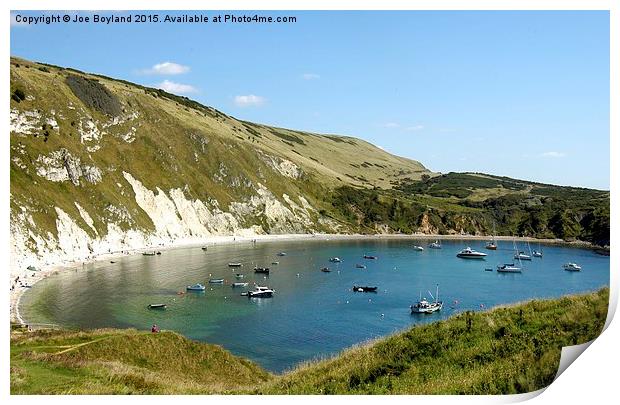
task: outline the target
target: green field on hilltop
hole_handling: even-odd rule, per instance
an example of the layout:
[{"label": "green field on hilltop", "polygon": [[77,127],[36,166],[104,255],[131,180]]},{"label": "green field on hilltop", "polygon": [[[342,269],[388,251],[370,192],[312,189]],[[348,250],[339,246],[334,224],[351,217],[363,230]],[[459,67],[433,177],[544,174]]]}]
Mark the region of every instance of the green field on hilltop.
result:
[{"label": "green field on hilltop", "polygon": [[218,346],[192,341],[172,332],[152,333],[133,330],[51,331],[29,332],[14,330],[11,337],[11,394],[197,394],[220,393],[271,394],[508,394],[534,391],[549,385],[557,372],[562,347],[586,342],[595,338],[601,333],[607,314],[609,290],[605,288],[596,292],[550,300],[536,300],[508,307],[501,307],[484,312],[462,313],[447,320],[414,327],[399,333],[351,348],[332,358],[303,364],[281,375],[269,373],[250,361],[233,355]]}]

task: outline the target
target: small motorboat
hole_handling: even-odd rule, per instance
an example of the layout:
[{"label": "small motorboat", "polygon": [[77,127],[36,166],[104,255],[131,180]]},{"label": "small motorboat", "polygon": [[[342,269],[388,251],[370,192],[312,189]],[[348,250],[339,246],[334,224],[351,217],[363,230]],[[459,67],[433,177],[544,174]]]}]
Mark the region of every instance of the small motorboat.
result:
[{"label": "small motorboat", "polygon": [[157,304],[150,304],[148,305],[148,309],[165,309],[167,308],[167,304],[159,303],[155,303]]},{"label": "small motorboat", "polygon": [[543,255],[542,251],[536,251],[536,250],[532,252],[532,256],[535,257],[542,258],[543,256]]},{"label": "small motorboat", "polygon": [[361,264],[356,264],[356,266],[355,267],[359,269],[365,269],[366,267],[365,265]]},{"label": "small motorboat", "polygon": [[413,250],[418,251],[422,251],[425,249],[421,246],[417,245],[413,245]]},{"label": "small motorboat", "polygon": [[203,246],[201,249],[204,251],[208,250],[207,249],[207,246]]},{"label": "small motorboat", "polygon": [[278,256],[282,257],[288,255],[284,252],[280,252],[276,254],[278,255],[276,256]]},{"label": "small motorboat", "polygon": [[459,252],[456,256],[460,258],[469,259],[484,259],[487,255],[486,253],[478,252],[474,250],[469,247],[467,247]]},{"label": "small motorboat", "polygon": [[270,270],[269,268],[257,267],[255,267],[254,270],[255,273],[269,274]]},{"label": "small motorboat", "polygon": [[581,271],[582,267],[575,263],[571,262],[567,263],[562,266],[566,271]]},{"label": "small motorboat", "polygon": [[210,284],[222,284],[224,283],[224,279],[222,278],[218,279],[211,279],[207,282]]},{"label": "small motorboat", "polygon": [[320,269],[322,272],[327,272],[325,273],[330,272],[332,271],[328,268],[328,267],[324,267]]},{"label": "small motorboat", "polygon": [[355,292],[377,292],[378,287],[376,286],[373,287],[369,286],[356,286],[354,285],[352,289]]},{"label": "small motorboat", "polygon": [[338,257],[334,257],[329,259],[329,262],[336,263],[340,263],[342,260]]},{"label": "small motorboat", "polygon": [[188,291],[205,291],[206,289],[207,288],[203,285],[199,283],[198,283],[191,286],[187,286],[186,289]]},{"label": "small motorboat", "polygon": [[275,261],[270,264],[274,265],[279,265],[279,261]]},{"label": "small motorboat", "polygon": [[[425,299],[427,298],[422,298],[420,291],[420,297],[419,301],[415,304],[410,306],[411,314],[424,313],[432,313],[441,310],[443,306],[443,302],[438,300],[439,295],[438,290],[438,285],[437,287],[436,296],[434,302],[430,302]],[[432,295],[429,290],[429,294]]]},{"label": "small motorboat", "polygon": [[441,249],[442,247],[441,243],[437,240],[436,241],[429,244],[428,247],[432,249]]},{"label": "small motorboat", "polygon": [[511,264],[498,265],[497,268],[497,272],[504,273],[519,273],[523,272],[521,267],[517,267],[514,263],[509,263]]},{"label": "small motorboat", "polygon": [[240,287],[244,287],[248,286],[249,283],[247,282],[235,282],[231,284],[232,288]]},{"label": "small motorboat", "polygon": [[110,261],[111,264],[115,264],[117,262],[113,261]]},{"label": "small motorboat", "polygon": [[155,256],[156,254],[156,252],[152,251],[154,252],[143,252],[142,255],[145,256]]},{"label": "small motorboat", "polygon": [[156,254],[157,255],[161,255],[162,254],[161,251],[157,251]]},{"label": "small motorboat", "polygon": [[486,268],[483,270],[491,272],[495,269],[491,268]]},{"label": "small motorboat", "polygon": [[250,298],[267,298],[272,297],[275,290],[272,289],[266,286],[256,286],[255,290],[249,291],[244,295],[247,295],[249,299]]},{"label": "small motorboat", "polygon": [[379,257],[376,256],[368,255],[365,254],[363,257],[364,259],[375,260]]},{"label": "small motorboat", "polygon": [[228,266],[231,267],[242,267],[243,265],[242,263],[236,262],[235,262],[228,263]]},{"label": "small motorboat", "polygon": [[240,279],[244,278],[244,274],[238,273],[236,275],[235,273],[235,277],[238,279]]},{"label": "small motorboat", "polygon": [[40,271],[40,269],[32,265],[29,265],[27,268],[27,270],[32,271]]}]

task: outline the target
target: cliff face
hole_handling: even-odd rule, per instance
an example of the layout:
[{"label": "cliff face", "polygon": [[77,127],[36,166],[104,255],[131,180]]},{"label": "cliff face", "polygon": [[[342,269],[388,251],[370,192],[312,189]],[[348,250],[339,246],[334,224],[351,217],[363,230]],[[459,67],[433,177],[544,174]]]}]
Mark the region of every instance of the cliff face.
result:
[{"label": "cliff face", "polygon": [[28,265],[38,266],[72,260],[82,260],[101,253],[183,241],[200,241],[215,235],[253,235],[271,233],[348,232],[347,224],[333,219],[327,196],[334,188],[343,185],[362,187],[380,186],[389,189],[402,178],[417,178],[429,172],[418,162],[394,156],[359,139],[306,133],[244,122],[182,97],[125,82],[67,69],[11,58],[10,141],[11,149],[11,273],[18,274]]}]

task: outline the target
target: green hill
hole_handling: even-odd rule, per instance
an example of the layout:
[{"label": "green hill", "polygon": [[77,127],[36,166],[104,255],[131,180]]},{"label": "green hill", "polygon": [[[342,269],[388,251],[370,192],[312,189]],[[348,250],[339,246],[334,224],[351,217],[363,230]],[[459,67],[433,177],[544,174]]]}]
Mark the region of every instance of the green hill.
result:
[{"label": "green hill", "polygon": [[606,288],[597,292],[551,300],[539,300],[483,312],[463,313],[447,320],[414,327],[400,333],[351,348],[332,358],[301,365],[289,372],[279,375],[270,374],[251,362],[232,355],[218,346],[191,341],[170,331],[154,334],[132,330],[58,331],[13,332],[11,336],[11,394],[145,394],[236,393],[291,394],[505,394],[534,391],[549,385],[553,380],[557,371],[562,346],[580,344],[596,338],[601,332],[606,318],[610,292]]},{"label": "green hill", "polygon": [[438,174],[429,172],[420,162],[392,155],[362,140],[353,137],[316,134],[246,122],[189,99],[144,86],[72,69],[10,58],[10,141],[11,273],[16,277],[28,265],[40,266],[70,260],[82,260],[97,254],[186,240],[200,241],[212,235],[244,235],[321,232],[491,234],[494,222],[501,234],[587,240],[600,245],[609,244],[609,192],[553,186],[480,174]]}]

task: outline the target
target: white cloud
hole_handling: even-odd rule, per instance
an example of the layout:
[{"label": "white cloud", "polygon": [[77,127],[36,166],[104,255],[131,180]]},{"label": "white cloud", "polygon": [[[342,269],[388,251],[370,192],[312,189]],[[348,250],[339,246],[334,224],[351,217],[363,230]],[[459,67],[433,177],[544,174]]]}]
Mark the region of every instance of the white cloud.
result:
[{"label": "white cloud", "polygon": [[407,131],[419,131],[425,128],[424,127],[423,125],[415,125],[406,128]]},{"label": "white cloud", "polygon": [[566,155],[566,154],[562,152],[552,151],[548,151],[550,152],[545,152],[539,155],[541,157],[560,158],[565,157]]},{"label": "white cloud", "polygon": [[320,79],[320,75],[313,73],[304,73],[302,76],[303,79],[306,80],[316,80]]},{"label": "white cloud", "polygon": [[388,122],[383,125],[383,127],[388,128],[397,128],[401,126],[397,123],[393,122]]},{"label": "white cloud", "polygon": [[164,62],[153,65],[151,68],[142,70],[141,73],[143,74],[166,75],[177,75],[186,73],[190,71],[190,67],[172,62]]},{"label": "white cloud", "polygon": [[234,102],[237,106],[241,107],[256,106],[262,106],[267,100],[263,97],[251,94],[249,95],[239,95],[234,97]]},{"label": "white cloud", "polygon": [[199,90],[190,85],[173,82],[168,80],[164,80],[163,82],[159,83],[156,87],[171,93],[184,95],[186,94],[195,93]]}]

